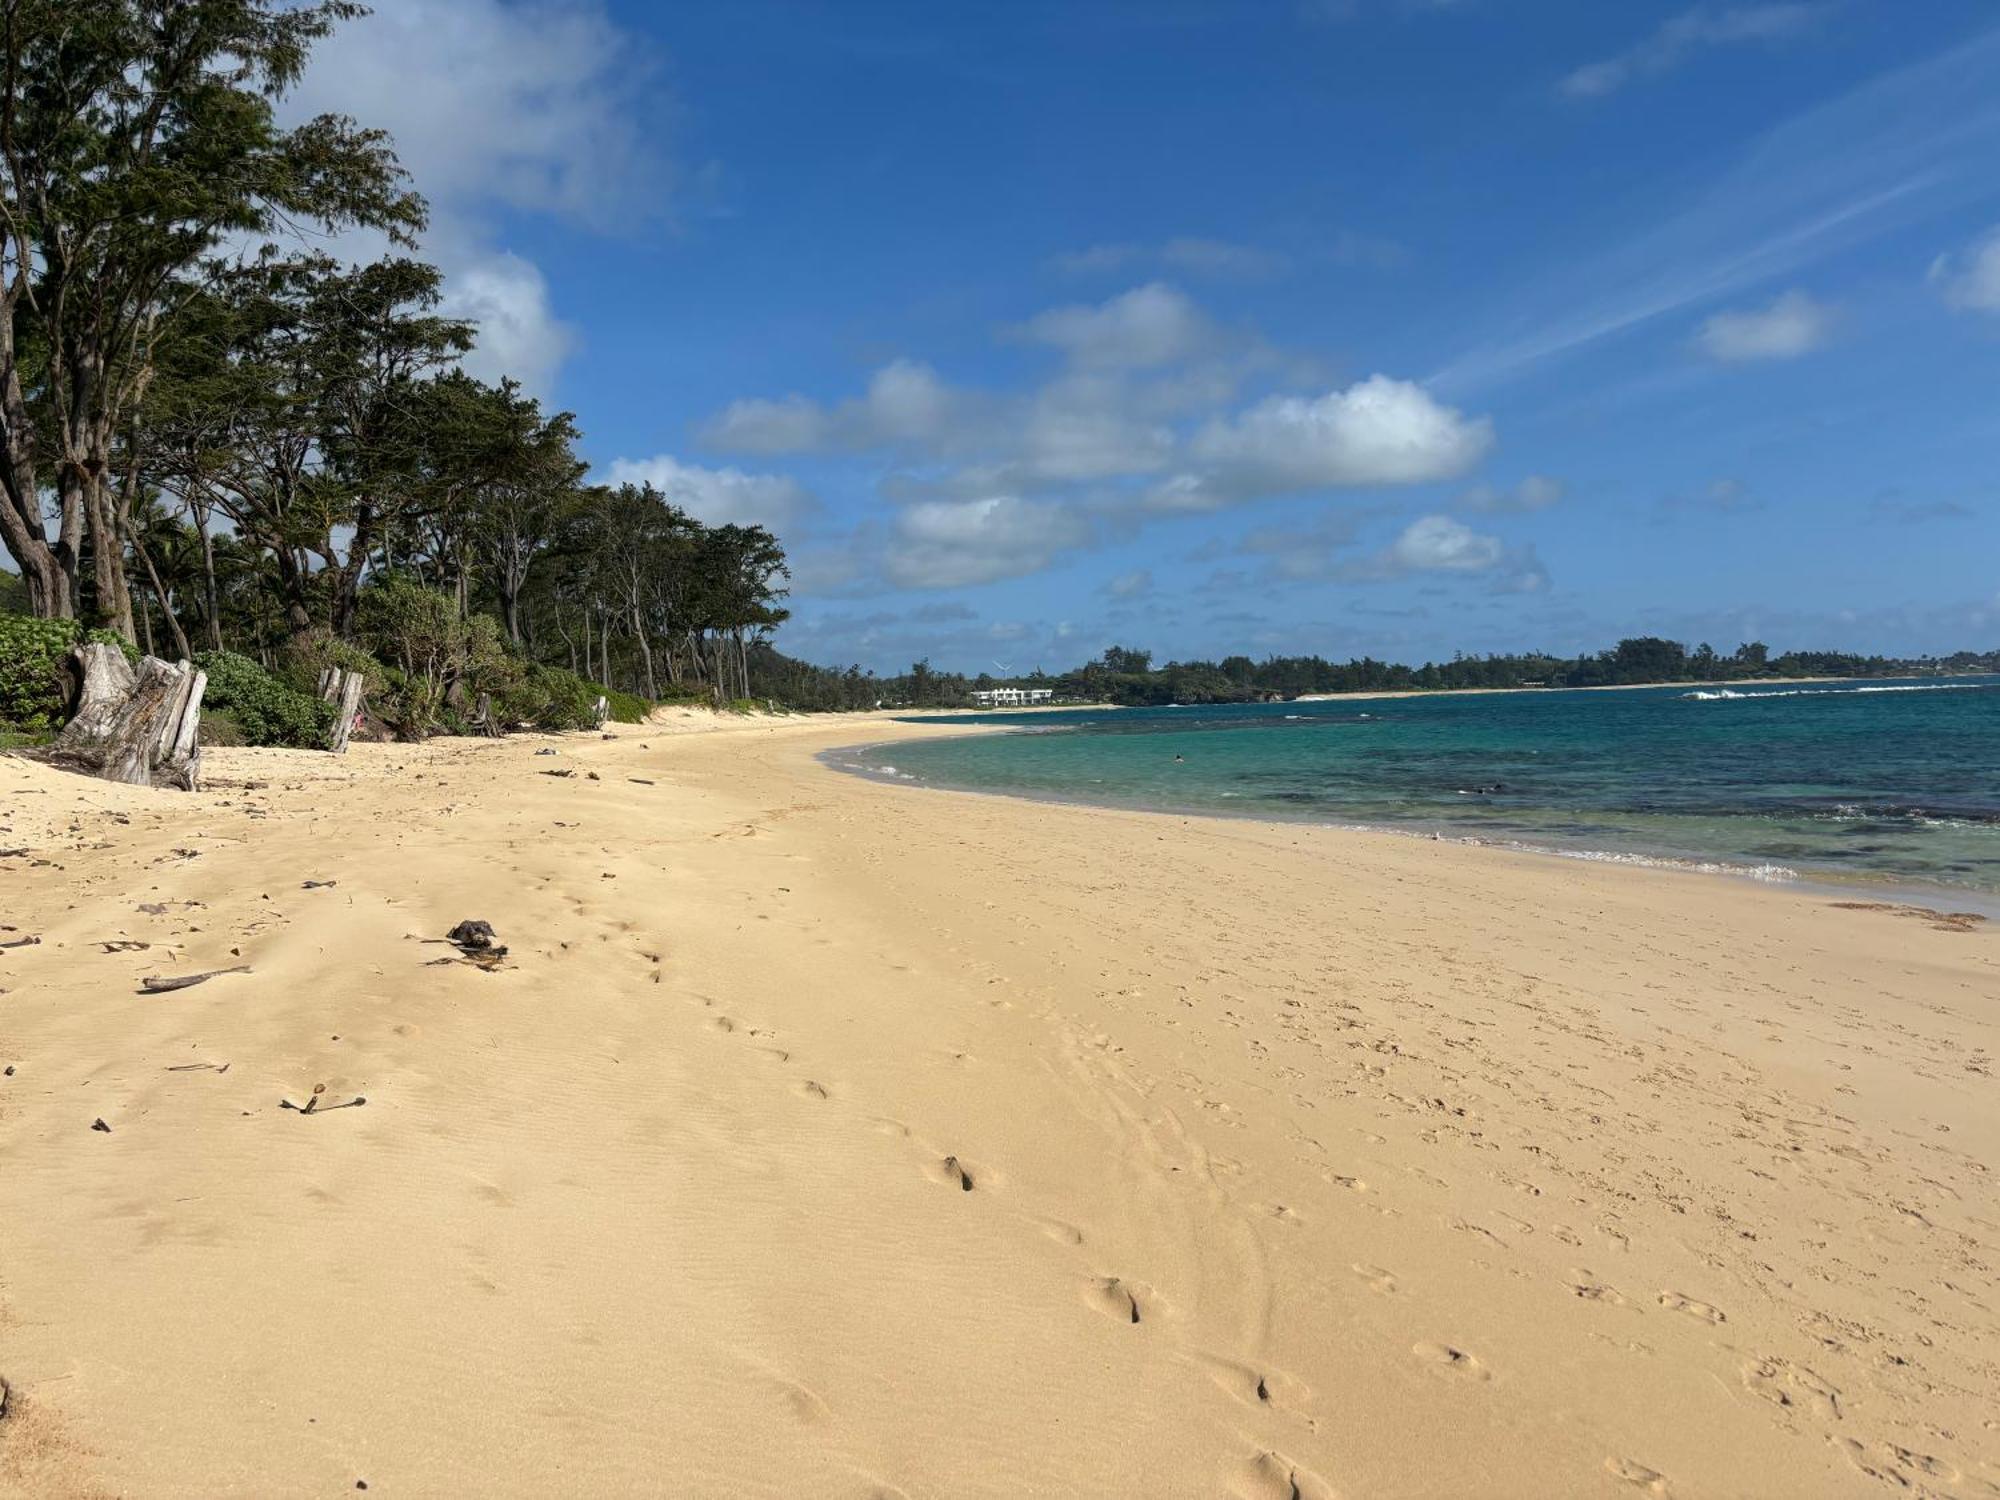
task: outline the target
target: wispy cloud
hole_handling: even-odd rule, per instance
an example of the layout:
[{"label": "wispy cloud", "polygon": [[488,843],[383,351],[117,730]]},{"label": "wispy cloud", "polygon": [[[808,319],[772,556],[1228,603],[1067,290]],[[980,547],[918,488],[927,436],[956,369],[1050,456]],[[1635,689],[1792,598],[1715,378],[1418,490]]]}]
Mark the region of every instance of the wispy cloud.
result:
[{"label": "wispy cloud", "polygon": [[1564,498],[1566,487],[1561,481],[1547,476],[1530,474],[1509,489],[1488,484],[1473,485],[1457,499],[1456,509],[1480,514],[1528,514],[1552,507]]},{"label": "wispy cloud", "polygon": [[1679,516],[1695,514],[1713,517],[1748,514],[1764,510],[1764,502],[1753,495],[1742,481],[1732,478],[1721,478],[1696,491],[1663,496],[1656,504],[1657,519],[1663,523]]},{"label": "wispy cloud", "polygon": [[1077,251],[1063,252],[1051,258],[1051,267],[1069,276],[1106,275],[1155,266],[1190,276],[1240,280],[1262,279],[1279,275],[1290,267],[1287,255],[1255,246],[1211,238],[1184,235],[1156,245],[1124,242],[1099,244]]},{"label": "wispy cloud", "polygon": [[2000,313],[2000,226],[1996,226],[1978,241],[1961,252],[1939,256],[1930,267],[1929,279],[1939,290],[1948,304],[1956,309]]},{"label": "wispy cloud", "polygon": [[2000,33],[1994,29],[1949,52],[1884,75],[1774,128],[1684,210],[1600,256],[1519,292],[1508,320],[1433,377],[1438,386],[1459,391],[1492,385],[1543,361],[1567,356],[1676,312],[1794,274],[1805,266],[1981,201],[1991,192],[1990,162],[2000,157]]},{"label": "wispy cloud", "polygon": [[1795,358],[1824,346],[1834,322],[1832,310],[1801,292],[1792,289],[1765,307],[1714,313],[1700,326],[1695,339],[1697,346],[1710,357],[1723,363]]},{"label": "wispy cloud", "polygon": [[1637,77],[1671,71],[1702,51],[1727,46],[1780,41],[1803,33],[1817,21],[1820,7],[1805,3],[1769,3],[1720,7],[1704,4],[1669,18],[1640,42],[1620,53],[1579,67],[1561,80],[1560,91],[1573,98],[1598,98],[1615,92]]}]

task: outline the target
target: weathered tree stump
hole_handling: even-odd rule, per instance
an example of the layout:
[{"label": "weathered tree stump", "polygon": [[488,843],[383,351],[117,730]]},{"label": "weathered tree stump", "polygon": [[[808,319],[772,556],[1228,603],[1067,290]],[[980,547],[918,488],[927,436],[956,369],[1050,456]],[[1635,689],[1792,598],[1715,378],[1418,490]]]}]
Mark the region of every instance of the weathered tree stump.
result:
[{"label": "weathered tree stump", "polygon": [[335,720],[329,732],[328,750],[336,754],[344,753],[358,716],[365,680],[361,673],[328,666],[321,674],[318,685],[320,698],[335,705]]},{"label": "weathered tree stump", "polygon": [[90,642],[77,650],[83,681],[77,711],[47,754],[50,762],[106,779],[131,784],[196,790],[200,765],[199,716],[207,676],[188,663],[171,664],[153,657],[142,658],[136,672],[116,646]]}]

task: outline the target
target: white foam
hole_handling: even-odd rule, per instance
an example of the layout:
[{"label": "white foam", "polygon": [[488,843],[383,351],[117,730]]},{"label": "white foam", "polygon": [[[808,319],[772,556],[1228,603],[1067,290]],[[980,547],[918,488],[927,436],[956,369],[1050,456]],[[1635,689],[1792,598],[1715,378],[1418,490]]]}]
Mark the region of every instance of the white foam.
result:
[{"label": "white foam", "polygon": [[1833,695],[1838,696],[1871,693],[1986,690],[2000,688],[1997,683],[1938,683],[1934,684],[1908,684],[1874,685],[1838,688],[1797,688],[1747,692],[1728,689],[1690,691],[1681,695],[1684,700],[1701,701],[1715,701]]}]

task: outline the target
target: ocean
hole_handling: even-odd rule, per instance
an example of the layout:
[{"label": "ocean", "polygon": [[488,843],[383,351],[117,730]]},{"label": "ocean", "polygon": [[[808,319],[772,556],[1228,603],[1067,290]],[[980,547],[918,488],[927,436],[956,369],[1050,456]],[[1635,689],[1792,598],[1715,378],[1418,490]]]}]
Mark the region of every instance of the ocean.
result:
[{"label": "ocean", "polygon": [[1594,859],[1863,886],[1906,885],[2000,897],[2000,676],[1919,680],[1443,695],[1268,704],[965,715],[964,723],[1014,725],[1014,731],[830,752],[832,765],[901,782],[1142,809],[1286,819],[1395,830]]}]

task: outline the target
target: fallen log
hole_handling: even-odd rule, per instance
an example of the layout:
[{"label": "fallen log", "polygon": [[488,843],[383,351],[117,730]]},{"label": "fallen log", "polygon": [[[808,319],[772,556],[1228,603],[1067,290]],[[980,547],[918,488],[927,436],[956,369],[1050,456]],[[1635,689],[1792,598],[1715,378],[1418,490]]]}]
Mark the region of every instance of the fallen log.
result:
[{"label": "fallen log", "polygon": [[117,646],[88,642],[76,652],[83,679],[77,710],[44,757],[53,764],[121,783],[197,790],[200,766],[199,718],[207,676],[187,662],[171,664],[153,657],[142,658],[135,671]]}]

